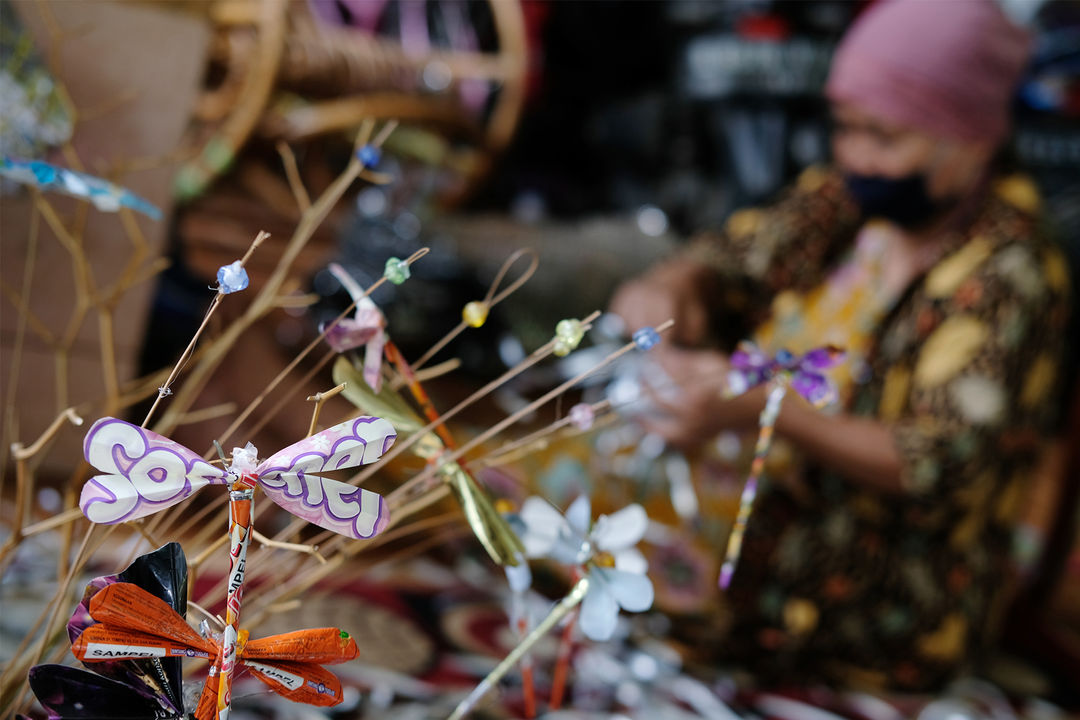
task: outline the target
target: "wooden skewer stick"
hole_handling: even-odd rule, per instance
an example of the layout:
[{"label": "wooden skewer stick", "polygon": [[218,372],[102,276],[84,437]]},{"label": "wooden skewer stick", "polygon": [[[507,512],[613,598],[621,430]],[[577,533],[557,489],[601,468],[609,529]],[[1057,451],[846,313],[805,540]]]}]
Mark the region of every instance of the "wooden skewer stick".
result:
[{"label": "wooden skewer stick", "polygon": [[311,437],[315,432],[319,416],[322,408],[326,401],[342,392],[348,384],[344,382],[325,392],[319,392],[306,398],[307,401],[315,403],[311,421],[307,435],[307,437]]},{"label": "wooden skewer stick", "polygon": [[302,553],[311,555],[317,559],[321,564],[326,564],[327,560],[318,551],[318,547],[314,545],[310,545],[277,541],[266,537],[253,528],[252,531],[252,538],[264,546]]},{"label": "wooden skewer stick", "polygon": [[[522,408],[474,438],[457,450],[450,453],[443,458],[441,463],[431,465],[388,495],[387,502],[392,510],[413,495],[419,494],[431,489],[433,481],[440,469],[441,464],[456,461],[467,453],[559,395],[585,378],[593,374],[636,348],[635,342],[630,342],[613,352],[598,364],[563,383],[536,400]],[[675,323],[670,318],[655,329],[659,333],[667,332]]]},{"label": "wooden skewer stick", "polygon": [[[419,441],[437,426],[442,424],[503,385],[510,380],[550,355],[553,347],[553,341],[549,341],[524,360],[478,390],[447,412],[440,415],[438,419],[430,422],[403,442],[397,444],[377,462],[369,466],[359,473],[351,482],[358,485],[362,483],[403,452]],[[601,314],[598,310],[581,320],[584,330],[589,329],[593,321]]]},{"label": "wooden skewer stick", "polygon": [[447,720],[463,720],[481,699],[494,688],[497,684],[522,657],[528,651],[561,620],[583,600],[589,588],[589,578],[583,577],[572,587],[570,591],[535,628],[523,641],[518,644],[496,668],[483,679],[465,699],[460,702]]},{"label": "wooden skewer stick", "polygon": [[11,529],[11,534],[0,551],[0,574],[4,569],[24,536],[23,525],[33,485],[32,473],[27,463],[52,440],[66,421],[77,426],[83,425],[83,419],[70,407],[60,413],[32,445],[25,447],[20,443],[13,443],[11,447],[12,456],[15,462],[16,479],[15,512]]},{"label": "wooden skewer stick", "polygon": [[[268,385],[248,406],[234,421],[220,438],[220,442],[225,443],[247,418],[276,387],[311,351],[321,343],[329,329],[355,309],[357,303],[354,301],[331,322],[326,325],[323,331],[306,346]],[[404,261],[410,265],[429,253],[429,248],[421,248]],[[386,281],[385,277],[379,277],[365,292],[364,296],[368,296]],[[204,457],[210,457],[212,449],[206,452]]]},{"label": "wooden skewer stick", "polygon": [[[142,423],[141,427],[146,428],[155,411],[163,398],[171,394],[171,386],[188,360],[200,336],[207,326],[211,317],[225,296],[224,292],[219,289],[208,309],[201,323],[183,352],[163,385],[159,388],[157,396]],[[241,265],[245,265],[253,253],[271,234],[261,230],[257,235],[240,261]]]},{"label": "wooden skewer stick", "polygon": [[[503,263],[490,286],[485,297],[481,302],[488,311],[522,286],[530,279],[537,269],[539,264],[539,258],[536,252],[530,248],[523,248],[515,252]],[[412,366],[414,371],[418,370],[469,326],[463,320],[419,358]],[[523,273],[500,292],[496,291],[510,269],[523,256],[530,256],[530,262]]]}]

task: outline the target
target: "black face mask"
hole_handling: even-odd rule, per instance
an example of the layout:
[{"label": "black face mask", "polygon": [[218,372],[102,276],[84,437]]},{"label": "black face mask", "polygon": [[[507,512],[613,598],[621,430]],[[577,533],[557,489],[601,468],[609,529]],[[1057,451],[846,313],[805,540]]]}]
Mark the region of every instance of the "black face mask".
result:
[{"label": "black face mask", "polygon": [[845,179],[847,188],[861,209],[864,218],[877,217],[888,220],[902,227],[910,229],[917,228],[925,225],[943,210],[942,206],[929,197],[926,187],[926,177],[922,174],[914,174],[899,178],[891,178],[850,174]]}]

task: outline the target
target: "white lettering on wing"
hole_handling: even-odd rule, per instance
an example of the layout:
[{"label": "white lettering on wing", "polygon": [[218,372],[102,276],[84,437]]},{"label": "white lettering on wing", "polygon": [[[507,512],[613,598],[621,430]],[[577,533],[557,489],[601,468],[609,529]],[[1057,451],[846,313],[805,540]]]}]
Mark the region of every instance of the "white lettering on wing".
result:
[{"label": "white lettering on wing", "polygon": [[259,672],[265,676],[283,685],[290,690],[296,690],[304,686],[304,681],[302,677],[288,672],[280,668],[251,661],[245,661],[247,666]]},{"label": "white lettering on wing", "polygon": [[332,517],[336,520],[350,521],[362,512],[360,499],[356,496],[364,491],[342,483],[326,483],[327,507]]},{"label": "white lettering on wing", "polygon": [[127,478],[119,475],[102,475],[95,477],[84,486],[79,505],[90,522],[106,524],[117,522],[133,511],[139,501],[137,493]]},{"label": "white lettering on wing", "polygon": [[86,643],[86,658],[126,658],[130,657],[141,658],[166,657],[166,648],[160,647],[137,646],[117,644],[95,643]]}]

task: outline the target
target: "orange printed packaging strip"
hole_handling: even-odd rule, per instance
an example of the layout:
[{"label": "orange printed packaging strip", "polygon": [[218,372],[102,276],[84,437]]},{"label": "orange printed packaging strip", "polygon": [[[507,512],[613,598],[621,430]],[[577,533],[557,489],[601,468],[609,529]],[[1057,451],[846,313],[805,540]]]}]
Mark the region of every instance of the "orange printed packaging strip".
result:
[{"label": "orange printed packaging strip", "polygon": [[[103,588],[90,601],[90,614],[98,623],[87,628],[72,646],[73,653],[81,660],[109,660],[154,657],[187,657],[212,659],[213,665],[195,714],[199,720],[212,720],[218,716],[221,652],[216,643],[199,635],[186,621],[161,599],[131,583],[116,583]],[[320,665],[350,661],[358,655],[357,643],[348,633],[336,628],[316,628],[296,631],[245,642],[247,632],[241,630],[237,649],[237,664],[244,670],[250,671],[277,693],[291,700],[318,706],[332,706],[341,702],[341,684],[335,676]]]},{"label": "orange printed packaging strip", "polygon": [[[342,688],[339,680],[329,671],[316,664],[287,662],[278,660],[270,661],[246,661],[242,657],[238,664],[240,673],[248,669],[276,693],[292,701],[311,705],[327,707],[339,704],[342,699]],[[196,720],[213,720],[216,716],[216,701],[220,676],[216,663],[207,678],[199,703],[194,713]]]},{"label": "orange printed packaging strip", "polygon": [[116,628],[138,631],[209,652],[215,652],[214,645],[189,626],[185,620],[164,601],[135,585],[128,583],[114,583],[99,591],[90,601],[90,614],[97,621]]},{"label": "orange printed packaging strip", "polygon": [[214,720],[217,716],[217,701],[219,690],[219,659],[212,664],[196,708],[193,714],[196,720]]},{"label": "orange printed packaging strip", "polygon": [[388,341],[384,347],[384,351],[387,357],[396,367],[406,381],[408,387],[415,400],[420,404],[425,416],[429,422],[439,423],[433,428],[449,450],[456,449],[456,444],[445,425],[440,422],[441,417],[410,366],[404,358],[400,351],[393,343]]},{"label": "orange printed packaging strip", "polygon": [[342,699],[342,690],[340,682],[334,674],[317,664],[285,662],[287,661],[259,662],[252,661],[245,664],[257,677],[268,685],[276,692],[293,701],[318,706],[331,706],[339,704]]},{"label": "orange printed packaging strip", "polygon": [[254,508],[252,500],[254,491],[254,480],[245,475],[233,485],[230,494],[230,566],[226,604],[225,627],[223,632],[220,657],[221,679],[219,685],[217,707],[217,720],[227,720],[231,707],[231,681],[235,672],[240,641],[239,618],[243,594],[247,550],[250,542]]},{"label": "orange printed packaging strip", "polygon": [[203,658],[208,659],[214,657],[216,652],[213,646],[203,647],[193,647],[189,644],[148,633],[98,624],[87,628],[72,645],[72,654],[81,661],[108,661],[122,659],[141,659],[155,657]]},{"label": "orange printed packaging strip", "polygon": [[348,633],[337,628],[317,628],[300,630],[249,641],[243,649],[242,658],[246,662],[262,660],[285,660],[291,662],[330,664],[346,662],[355,658],[358,654],[358,648],[355,641]]}]

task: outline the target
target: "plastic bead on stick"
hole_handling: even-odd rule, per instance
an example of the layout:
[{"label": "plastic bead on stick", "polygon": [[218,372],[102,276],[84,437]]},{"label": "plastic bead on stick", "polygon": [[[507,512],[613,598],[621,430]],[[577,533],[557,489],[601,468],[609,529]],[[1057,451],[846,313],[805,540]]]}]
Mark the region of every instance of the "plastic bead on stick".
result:
[{"label": "plastic bead on stick", "polygon": [[583,432],[591,429],[595,419],[595,414],[592,406],[586,403],[581,403],[572,407],[569,412],[570,423]]},{"label": "plastic bead on stick", "polygon": [[486,303],[479,301],[472,301],[465,305],[463,309],[462,316],[464,323],[470,327],[475,328],[479,328],[485,323],[489,313],[489,308]]},{"label": "plastic bead on stick", "polygon": [[553,348],[553,354],[559,357],[564,357],[577,348],[584,336],[585,331],[581,322],[576,319],[563,319],[557,324],[555,338]]},{"label": "plastic bead on stick", "polygon": [[659,343],[660,339],[658,332],[653,327],[643,327],[633,333],[632,339],[634,343],[640,350],[645,351],[652,349],[655,345]]},{"label": "plastic bead on stick", "polygon": [[[538,254],[530,248],[524,248],[515,252],[503,263],[490,286],[486,295],[482,300],[469,302],[463,309],[461,322],[434,345],[412,365],[414,371],[421,368],[467,327],[479,328],[486,322],[492,308],[518,289],[533,276],[539,264]],[[530,263],[520,276],[500,291],[498,289],[512,266],[523,256],[530,256]]]},{"label": "plastic bead on stick", "polygon": [[356,153],[357,157],[365,168],[374,169],[380,164],[382,154],[380,149],[370,144],[365,144],[359,148]]},{"label": "plastic bead on stick", "polygon": [[221,266],[217,273],[218,291],[223,294],[230,294],[241,291],[247,288],[249,284],[249,277],[240,259],[228,265]]},{"label": "plastic bead on stick", "polygon": [[386,262],[384,273],[384,277],[392,283],[398,285],[403,284],[411,275],[408,263],[396,257],[390,257]]}]

